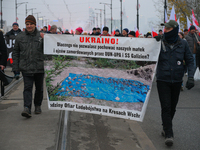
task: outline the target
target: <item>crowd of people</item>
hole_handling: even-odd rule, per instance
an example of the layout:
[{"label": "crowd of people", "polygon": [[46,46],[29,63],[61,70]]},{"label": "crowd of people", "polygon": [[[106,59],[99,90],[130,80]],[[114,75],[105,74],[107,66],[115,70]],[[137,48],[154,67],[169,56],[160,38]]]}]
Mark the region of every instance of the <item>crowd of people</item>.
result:
[{"label": "crowd of people", "polygon": [[[194,73],[196,69],[200,64],[200,39],[198,30],[196,30],[195,26],[191,25],[190,29],[185,29],[184,32],[179,32],[179,26],[177,22],[173,20],[171,20],[164,24],[165,28],[165,31],[159,30],[158,36],[154,37],[157,41],[161,41],[161,47],[156,75],[157,79],[157,86],[161,107],[161,113],[163,129],[162,134],[165,138],[165,143],[168,147],[173,145],[173,139],[174,135],[172,127],[172,121],[175,114],[176,108],[179,98],[180,90],[182,85],[184,73],[187,73],[188,79],[186,83],[186,87],[188,90],[194,87]],[[12,58],[13,56],[13,66],[12,70],[18,78],[20,72],[22,73],[24,84],[24,90],[23,94],[24,100],[24,109],[21,114],[24,117],[31,118],[32,94],[33,84],[35,81],[36,90],[34,99],[35,111],[36,115],[42,113],[41,107],[43,96],[44,61],[43,46],[43,42],[44,34],[72,34],[67,30],[63,33],[56,25],[52,25],[49,31],[45,25],[42,31],[38,31],[36,27],[36,20],[34,16],[30,15],[25,20],[26,28],[24,32],[20,31],[18,23],[14,22],[12,30],[5,34],[5,37],[15,36],[15,43]],[[131,31],[127,28],[123,29],[121,34],[117,28],[114,35],[109,34],[109,27],[103,27],[102,33],[100,28],[93,28],[91,34],[85,33],[81,27],[78,27],[73,34],[78,35],[105,36],[128,37],[136,37],[135,31]],[[0,32],[0,42],[2,46],[0,46],[0,65],[2,71],[6,66],[7,56],[5,43],[2,32]],[[140,38],[152,38],[151,32],[146,33],[148,34],[138,36]]]}]

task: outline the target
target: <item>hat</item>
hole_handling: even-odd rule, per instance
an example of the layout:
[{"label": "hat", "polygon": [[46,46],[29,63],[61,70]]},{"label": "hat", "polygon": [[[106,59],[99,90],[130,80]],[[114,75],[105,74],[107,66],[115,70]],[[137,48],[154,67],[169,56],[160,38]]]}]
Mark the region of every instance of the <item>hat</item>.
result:
[{"label": "hat", "polygon": [[162,25],[160,26],[164,26],[170,28],[175,28],[179,25],[178,24],[175,20],[169,20],[168,22],[160,24]]},{"label": "hat", "polygon": [[129,34],[135,37],[135,31],[130,31]]},{"label": "hat", "polygon": [[27,18],[26,16],[25,23],[30,22],[36,25],[36,20],[34,16],[33,15],[29,15]]},{"label": "hat", "polygon": [[108,33],[109,29],[109,28],[105,26],[103,29],[103,31],[107,31]]},{"label": "hat", "polygon": [[16,25],[19,26],[17,22],[14,22],[12,25],[12,26]]},{"label": "hat", "polygon": [[115,32],[120,32],[119,29],[116,29]]},{"label": "hat", "polygon": [[81,33],[83,32],[83,30],[80,26],[79,28],[75,29]]},{"label": "hat", "polygon": [[95,30],[96,32],[96,28],[95,27],[91,30]]},{"label": "hat", "polygon": [[190,32],[192,30],[196,30],[195,26],[193,25],[190,26]]},{"label": "hat", "polygon": [[188,30],[189,29],[184,29],[184,32],[187,32]]},{"label": "hat", "polygon": [[122,29],[125,30],[128,34],[129,32],[128,28],[126,28]]}]

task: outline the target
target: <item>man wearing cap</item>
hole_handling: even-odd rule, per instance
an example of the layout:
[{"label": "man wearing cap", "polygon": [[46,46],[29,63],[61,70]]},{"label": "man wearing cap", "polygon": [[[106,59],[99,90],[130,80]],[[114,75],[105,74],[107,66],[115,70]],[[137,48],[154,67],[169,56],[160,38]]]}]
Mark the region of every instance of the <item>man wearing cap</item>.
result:
[{"label": "man wearing cap", "polygon": [[159,98],[161,106],[161,112],[162,122],[163,128],[162,135],[165,136],[165,143],[168,147],[173,145],[173,138],[174,136],[172,126],[172,121],[175,114],[176,108],[178,102],[182,80],[184,73],[184,65],[183,60],[185,60],[188,70],[188,80],[186,84],[186,87],[188,90],[194,87],[194,78],[193,80],[194,72],[194,59],[188,45],[187,41],[181,39],[178,35],[179,30],[179,26],[177,22],[173,20],[169,20],[166,24],[160,24],[165,26],[165,29],[162,41],[161,42],[161,49],[159,57],[156,76],[157,78],[157,88],[159,96]]},{"label": "man wearing cap", "polygon": [[101,30],[98,26],[96,29],[96,31],[95,35],[98,35],[96,36],[101,35]]},{"label": "man wearing cap", "polygon": [[128,35],[128,37],[135,37],[135,31],[130,31]]},{"label": "man wearing cap", "polygon": [[200,48],[200,41],[199,43],[200,39],[199,35],[196,34],[196,30],[194,25],[193,24],[190,28],[190,30],[188,34],[185,38],[187,41],[189,45],[189,46],[194,58],[194,66],[196,70],[196,57],[197,49]]},{"label": "man wearing cap", "polygon": [[96,33],[96,28],[94,26],[93,31],[91,35],[95,35]]},{"label": "man wearing cap", "polygon": [[109,32],[109,28],[105,26],[103,29],[103,34],[99,35],[102,36],[112,36],[107,32]]},{"label": "man wearing cap", "polygon": [[[7,42],[8,44],[11,38],[13,41],[16,37],[21,31],[20,27],[19,29],[19,24],[16,22],[15,21],[12,25],[12,29],[8,32],[6,33],[5,38]],[[20,72],[16,72],[15,70],[14,74],[16,79],[19,79]],[[11,54],[8,56],[12,56],[12,48],[10,52],[10,49],[8,52]]]},{"label": "man wearing cap", "polygon": [[81,35],[83,31],[84,30],[80,27],[78,27],[77,29],[76,27],[75,34],[77,35]]},{"label": "man wearing cap", "polygon": [[119,29],[116,29],[115,31],[115,35],[113,36],[120,36],[118,37],[122,36],[120,33]]},{"label": "man wearing cap", "polygon": [[35,93],[34,98],[35,114],[40,114],[41,112],[41,106],[43,98],[43,90],[44,68],[44,62],[43,45],[43,41],[44,33],[41,33],[37,30],[36,25],[36,20],[34,16],[30,15],[26,17],[25,22],[26,27],[25,32],[20,32],[16,38],[13,54],[13,71],[21,71],[22,73],[24,84],[23,98],[24,100],[24,109],[21,114],[24,117],[30,118],[31,117],[32,97],[33,83],[35,83]]},{"label": "man wearing cap", "polygon": [[127,29],[129,28],[124,28],[122,32],[122,36],[124,37],[128,37],[129,30]]}]

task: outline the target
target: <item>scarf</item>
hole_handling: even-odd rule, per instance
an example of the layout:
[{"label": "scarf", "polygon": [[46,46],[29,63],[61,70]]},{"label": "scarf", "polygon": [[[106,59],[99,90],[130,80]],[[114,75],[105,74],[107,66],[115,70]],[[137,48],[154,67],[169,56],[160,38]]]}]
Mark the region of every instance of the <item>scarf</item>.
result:
[{"label": "scarf", "polygon": [[164,39],[168,42],[166,43],[172,44],[177,42],[179,35],[178,37],[179,27],[178,25],[177,27],[172,30],[172,31],[165,33],[164,34]]}]

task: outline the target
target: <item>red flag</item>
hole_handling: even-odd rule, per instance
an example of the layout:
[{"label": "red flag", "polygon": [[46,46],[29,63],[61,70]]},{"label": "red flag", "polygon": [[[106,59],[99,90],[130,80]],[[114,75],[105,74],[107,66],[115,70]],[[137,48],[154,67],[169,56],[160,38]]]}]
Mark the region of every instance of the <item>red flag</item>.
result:
[{"label": "red flag", "polygon": [[155,31],[153,27],[152,29],[152,37],[158,36],[158,35]]},{"label": "red flag", "polygon": [[192,10],[192,19],[195,23],[198,27],[199,25],[199,24],[197,20],[196,19],[193,9]]},{"label": "red flag", "polygon": [[51,26],[49,24],[48,27],[48,31],[50,31]]},{"label": "red flag", "polygon": [[112,35],[115,35],[115,29],[112,33]]},{"label": "red flag", "polygon": [[135,27],[135,36],[138,37],[139,37],[140,34],[138,29],[139,28]]}]

